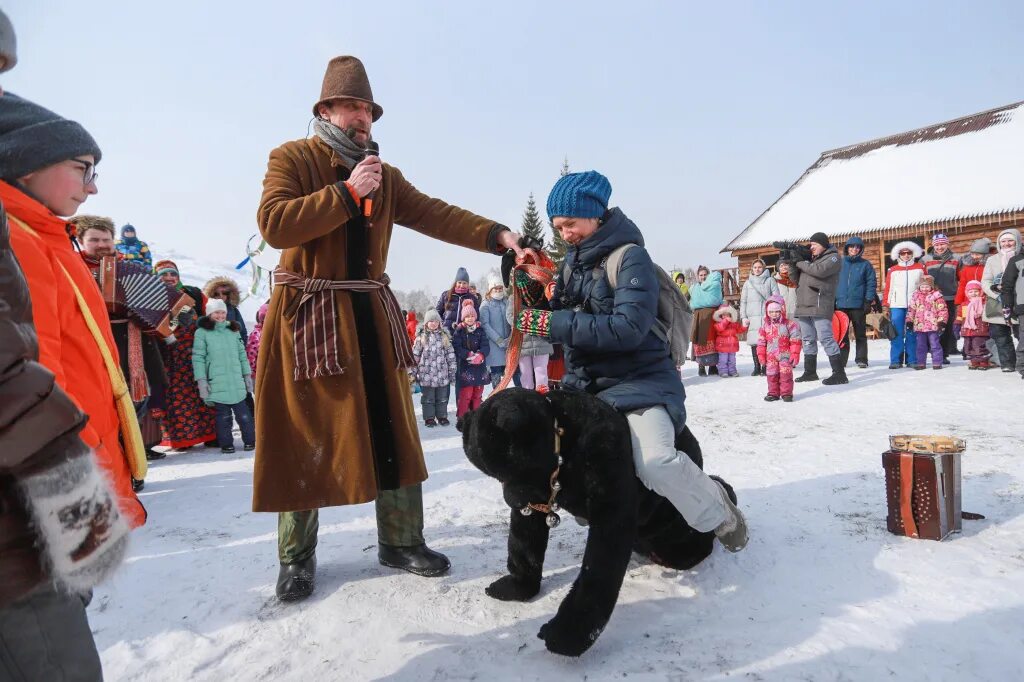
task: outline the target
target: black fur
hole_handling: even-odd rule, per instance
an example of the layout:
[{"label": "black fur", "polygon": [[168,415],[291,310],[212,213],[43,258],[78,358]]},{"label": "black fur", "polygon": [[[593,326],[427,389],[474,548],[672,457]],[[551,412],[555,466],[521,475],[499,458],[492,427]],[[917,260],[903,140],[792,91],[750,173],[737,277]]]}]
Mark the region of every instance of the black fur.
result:
[{"label": "black fur", "polygon": [[[203,316],[198,319],[197,324],[199,327],[207,330],[213,330],[215,326],[215,322],[208,316]],[[236,321],[228,321],[228,327],[231,331],[240,332],[240,327]]]},{"label": "black fur", "polygon": [[[512,508],[508,548],[508,574],[486,588],[487,595],[500,600],[526,601],[539,592],[549,530],[543,513],[521,514],[519,510],[530,502],[547,503],[550,494],[549,479],[557,463],[554,451],[554,421],[566,431],[560,445],[564,462],[558,477],[563,486],[556,500],[565,512],[589,521],[588,538],[580,572],[554,618],[543,626],[538,635],[552,652],[579,657],[595,642],[611,615],[633,550],[664,566],[680,569],[692,568],[712,552],[714,533],[700,533],[691,528],[668,500],[645,487],[635,475],[629,430],[624,416],[592,395],[573,391],[552,391],[546,398],[531,390],[510,388],[490,398],[463,419],[463,443],[468,459],[482,472],[502,482],[505,501]],[[698,442],[688,428],[677,438],[676,446],[702,467],[702,457]],[[734,502],[735,493],[725,484]]]}]

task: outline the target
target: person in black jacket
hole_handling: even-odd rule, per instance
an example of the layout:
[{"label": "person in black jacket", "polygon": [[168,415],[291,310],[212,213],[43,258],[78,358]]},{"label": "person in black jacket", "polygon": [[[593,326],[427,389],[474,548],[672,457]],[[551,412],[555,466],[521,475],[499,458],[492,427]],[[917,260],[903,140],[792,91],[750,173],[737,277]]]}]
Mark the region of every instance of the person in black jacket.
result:
[{"label": "person in black jacket", "polygon": [[[1024,250],[1021,253],[1010,259],[1005,269],[1000,283],[1002,310],[1003,317],[1009,322],[1015,318],[1019,321],[1024,320]],[[1016,359],[1015,370],[1024,377],[1024,333],[1021,333],[1018,325],[1018,344],[1016,348]]]}]

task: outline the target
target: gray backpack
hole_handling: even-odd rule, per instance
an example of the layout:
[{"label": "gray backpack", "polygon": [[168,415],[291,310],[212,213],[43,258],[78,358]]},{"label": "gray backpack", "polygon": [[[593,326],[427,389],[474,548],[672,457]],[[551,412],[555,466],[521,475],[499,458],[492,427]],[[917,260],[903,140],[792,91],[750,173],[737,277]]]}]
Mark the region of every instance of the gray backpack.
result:
[{"label": "gray backpack", "polygon": [[[693,315],[691,307],[670,276],[663,268],[654,263],[659,289],[657,316],[653,330],[656,335],[668,345],[673,362],[678,366],[682,366],[687,358]],[[637,244],[628,243],[621,246],[612,251],[593,271],[593,278],[605,277],[613,289],[617,287],[617,279],[625,253]]]}]

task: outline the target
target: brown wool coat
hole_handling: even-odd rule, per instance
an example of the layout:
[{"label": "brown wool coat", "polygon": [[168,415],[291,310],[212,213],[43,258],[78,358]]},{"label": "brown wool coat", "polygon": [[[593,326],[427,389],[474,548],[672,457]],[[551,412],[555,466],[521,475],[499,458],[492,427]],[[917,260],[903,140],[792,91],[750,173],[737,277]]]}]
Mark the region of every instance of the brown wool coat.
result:
[{"label": "brown wool coat", "polygon": [[[398,367],[383,307],[372,295],[373,328],[356,328],[350,292],[334,293],[338,324],[338,347],[344,374],[295,382],[292,323],[284,316],[301,291],[280,285],[274,288],[263,328],[257,369],[256,424],[258,446],[255,459],[253,511],[295,511],[373,501],[378,493],[376,464],[373,454],[358,335],[372,334],[385,365],[384,376],[400,486],[421,483],[427,476],[406,372]],[[271,152],[257,216],[260,232],[269,245],[282,250],[281,268],[315,278],[345,281],[348,277],[346,228],[367,229],[346,189],[337,186],[339,161],[332,151],[317,138],[288,142]],[[494,222],[427,196],[410,184],[398,169],[384,163],[382,183],[372,205],[368,266],[370,278],[380,279],[385,272],[389,246],[395,222],[449,243],[481,251],[497,252],[496,237],[501,228]]]}]

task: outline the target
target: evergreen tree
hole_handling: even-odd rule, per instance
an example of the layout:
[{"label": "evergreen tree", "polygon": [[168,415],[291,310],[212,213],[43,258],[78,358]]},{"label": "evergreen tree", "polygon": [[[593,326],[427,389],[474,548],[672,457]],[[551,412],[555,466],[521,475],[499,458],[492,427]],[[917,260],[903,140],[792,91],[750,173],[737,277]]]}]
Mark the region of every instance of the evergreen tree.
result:
[{"label": "evergreen tree", "polygon": [[522,232],[525,236],[530,237],[542,242],[544,241],[543,228],[543,224],[532,191],[529,196],[527,206],[523,215],[522,228]]},{"label": "evergreen tree", "polygon": [[[551,246],[548,250],[549,255],[560,269],[566,254],[569,248],[569,244],[564,240],[549,221],[548,226],[552,234]],[[563,177],[570,173],[569,164],[567,157],[565,157],[560,171],[560,177]]]}]

